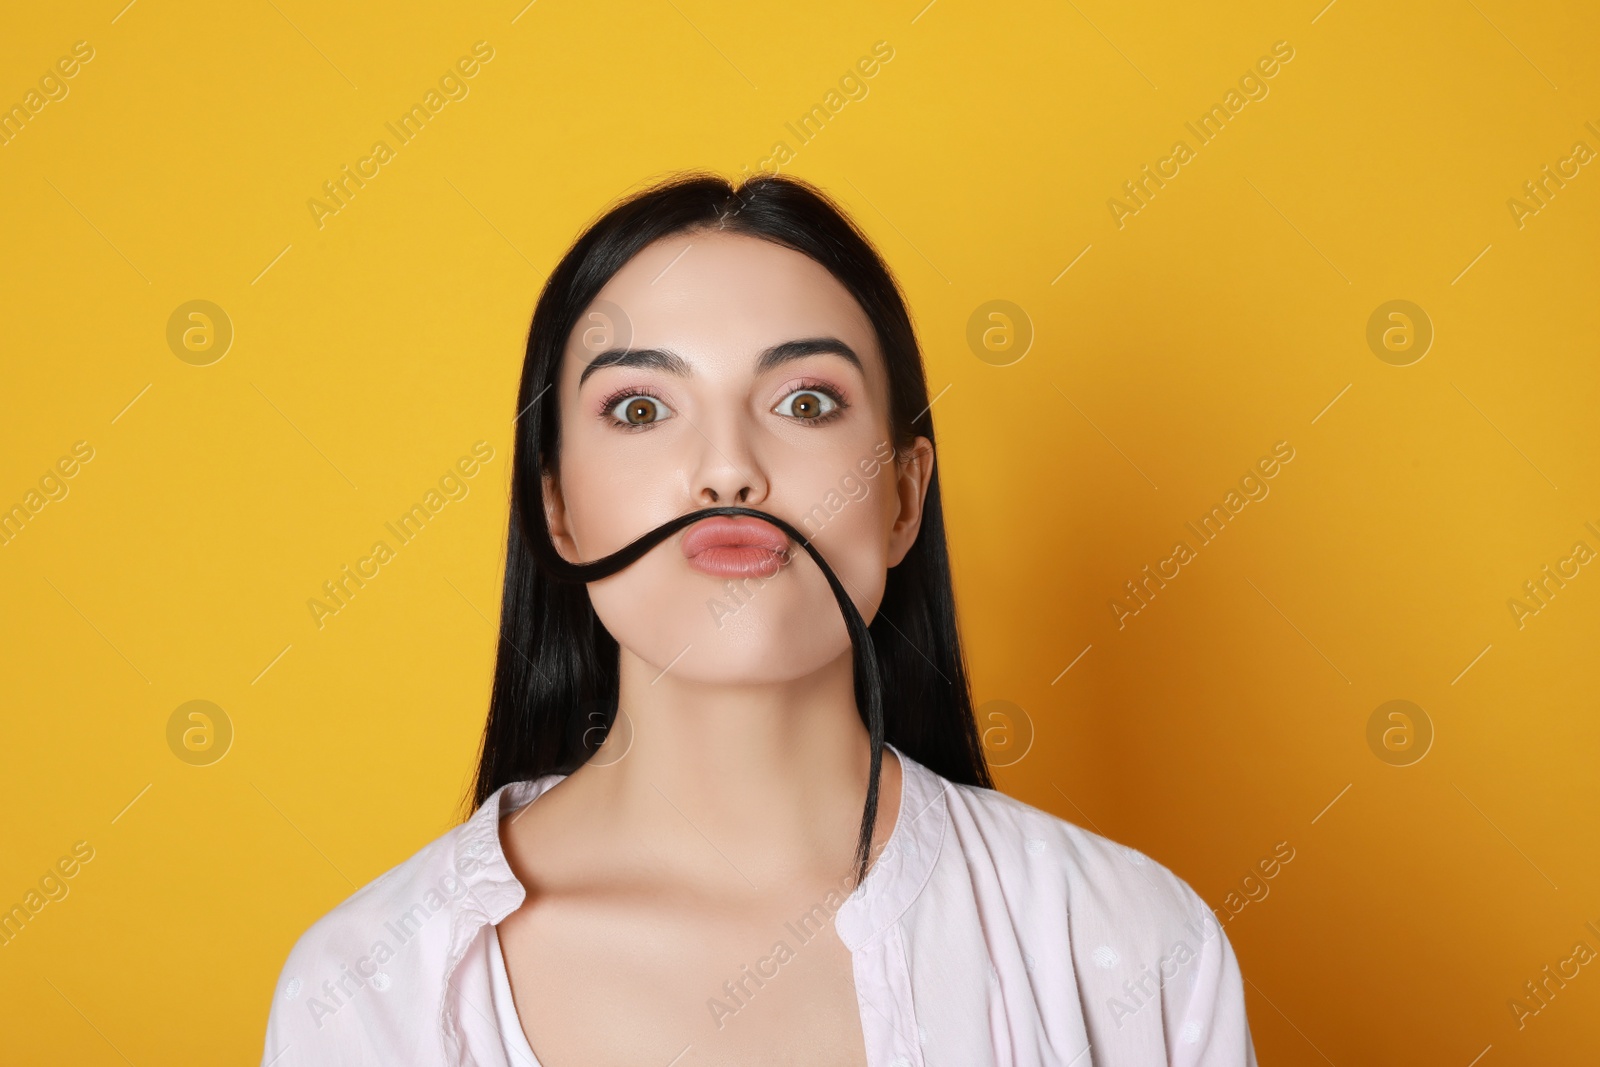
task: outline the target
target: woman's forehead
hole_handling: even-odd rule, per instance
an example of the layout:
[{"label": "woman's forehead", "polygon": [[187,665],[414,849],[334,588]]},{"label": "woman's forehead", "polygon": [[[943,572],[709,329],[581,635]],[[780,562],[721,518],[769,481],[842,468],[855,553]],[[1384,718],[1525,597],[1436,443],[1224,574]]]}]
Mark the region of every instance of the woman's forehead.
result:
[{"label": "woman's forehead", "polygon": [[[772,345],[801,338],[837,337],[861,354],[865,367],[882,367],[871,322],[849,291],[820,264],[797,251],[755,237],[712,230],[677,234],[650,244],[619,270],[599,293],[593,307],[603,306],[614,321],[612,334],[632,348],[666,348],[687,359],[749,359]],[[568,347],[583,350],[585,318],[580,318]]]}]

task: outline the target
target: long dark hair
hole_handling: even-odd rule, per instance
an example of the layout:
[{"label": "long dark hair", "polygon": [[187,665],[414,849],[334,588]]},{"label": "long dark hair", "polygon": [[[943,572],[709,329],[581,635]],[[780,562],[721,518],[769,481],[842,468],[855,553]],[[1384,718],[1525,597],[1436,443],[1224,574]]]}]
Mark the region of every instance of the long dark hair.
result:
[{"label": "long dark hair", "polygon": [[[626,198],[588,227],[551,273],[535,305],[518,396],[503,601],[493,689],[471,801],[474,810],[503,785],[552,773],[569,774],[590,759],[615,721],[618,701],[618,645],[595,615],[585,586],[553,578],[537,561],[555,556],[543,507],[542,476],[559,466],[559,406],[555,398],[561,363],[571,330],[610,278],[648,244],[680,232],[710,228],[757,237],[796,250],[824,266],[852,294],[873,324],[889,380],[891,433],[897,450],[907,449],[918,435],[935,440],[921,353],[902,294],[889,269],[867,239],[828,196],[800,179],[762,174],[737,187],[717,176],[690,173]],[[869,630],[883,696],[883,738],[910,758],[953,782],[993,788],[975,721],[957,624],[936,463],[928,488],[918,537],[900,564],[888,571],[884,597]],[[862,840],[870,840],[875,802],[863,816]],[[877,798],[875,773],[868,800]]]}]

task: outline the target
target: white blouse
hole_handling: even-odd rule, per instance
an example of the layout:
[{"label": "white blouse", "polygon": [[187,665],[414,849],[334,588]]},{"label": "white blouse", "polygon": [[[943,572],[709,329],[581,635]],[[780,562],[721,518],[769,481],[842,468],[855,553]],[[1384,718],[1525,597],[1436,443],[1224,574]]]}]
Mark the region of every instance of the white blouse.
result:
[{"label": "white blouse", "polygon": [[[902,765],[901,799],[894,830],[861,886],[847,896],[831,892],[808,919],[832,924],[851,956],[869,1067],[1158,1067],[1256,1067],[1236,957],[1214,913],[1187,883],[1147,856],[994,790],[951,782],[896,750]],[[526,892],[509,867],[499,839],[500,818],[535,800],[564,777],[554,774],[501,787],[468,819],[341,903],[303,934],[289,953],[269,1014],[262,1067],[317,1067],[358,1063],[439,1067],[539,1067],[516,1016],[495,926],[522,905]],[[793,932],[798,945],[814,935],[804,920]],[[741,1007],[736,989],[722,1008],[730,1014]],[[760,988],[761,963],[744,980]]]},{"label": "white blouse", "polygon": [[491,990],[495,1019],[510,1067],[541,1067],[528,1042],[516,1010],[496,925],[492,927],[493,934],[487,938],[490,957]]}]

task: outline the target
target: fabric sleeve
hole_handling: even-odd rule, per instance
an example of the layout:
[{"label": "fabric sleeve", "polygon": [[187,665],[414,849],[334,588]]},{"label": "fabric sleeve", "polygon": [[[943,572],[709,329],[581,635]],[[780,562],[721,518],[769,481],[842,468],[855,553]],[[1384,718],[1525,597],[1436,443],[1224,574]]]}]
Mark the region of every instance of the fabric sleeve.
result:
[{"label": "fabric sleeve", "polygon": [[291,950],[274,986],[264,1042],[262,1067],[317,1067],[337,1063],[337,1050],[330,1048],[328,1041],[310,1039],[315,1030],[308,1024],[308,1008],[317,992],[298,976],[301,972],[312,973],[302,964],[308,954],[304,936]]},{"label": "fabric sleeve", "polygon": [[[286,963],[274,985],[265,1035],[262,1063],[262,1067],[287,1067],[299,1061],[291,1055],[294,1039],[287,1013],[291,1005],[286,995],[291,988],[286,985],[292,980]],[[298,987],[292,987],[293,992],[299,993]]]},{"label": "fabric sleeve", "polygon": [[1232,946],[1214,914],[1196,894],[1192,900],[1200,912],[1204,933],[1197,954],[1195,977],[1186,994],[1166,1004],[1168,1059],[1172,1067],[1256,1067],[1256,1058],[1246,1013],[1242,974]]},{"label": "fabric sleeve", "polygon": [[316,977],[342,978],[350,969],[340,968],[325,946],[327,923],[319,923],[303,934],[290,951],[274,987],[265,1034],[261,1067],[341,1067],[346,1064],[385,1062],[369,1041],[369,1013],[377,994],[366,994],[366,1003],[351,1003],[337,990],[318,989]]}]

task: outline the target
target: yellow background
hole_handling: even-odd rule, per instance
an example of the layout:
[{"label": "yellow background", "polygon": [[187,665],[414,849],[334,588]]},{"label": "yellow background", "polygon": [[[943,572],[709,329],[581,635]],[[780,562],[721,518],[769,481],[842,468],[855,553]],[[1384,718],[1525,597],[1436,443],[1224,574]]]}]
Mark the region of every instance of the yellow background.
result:
[{"label": "yellow background", "polygon": [[[774,6],[683,1],[466,5],[111,3],[16,8],[0,38],[0,104],[20,99],[80,39],[96,54],[0,154],[5,220],[0,506],[16,504],[81,439],[95,455],[0,553],[5,658],[0,905],[10,907],[81,839],[95,856],[0,954],[0,1034],[6,1063],[253,1063],[276,978],[292,940],[327,909],[454,823],[483,723],[495,638],[514,394],[532,302],[548,270],[588,219],[645,180],[691,166],[738,174],[788,142],[793,172],[834,192],[878,242],[904,283],[926,348],[961,607],[978,702],[1012,701],[1025,717],[985,722],[1004,761],[1004,791],[1153,854],[1219,908],[1280,841],[1295,855],[1225,927],[1242,961],[1252,1027],[1263,1064],[1549,1064],[1589,1061],[1600,1044],[1600,962],[1590,963],[1520,1028],[1508,1002],[1600,925],[1596,686],[1600,567],[1591,562],[1520,629],[1506,603],[1600,524],[1596,356],[1600,167],[1592,162],[1519,228],[1506,202],[1600,125],[1594,10],[1499,0],[1204,5],[898,3]],[[319,631],[305,604],[481,438],[496,456],[428,528]],[[480,39],[496,50],[468,87],[320,230],[306,205]],[[1296,450],[1269,487],[1120,630],[1109,604],[1280,440]],[[1178,139],[1281,39],[1295,57],[1121,229],[1106,203]],[[236,734],[220,763],[186,766],[166,744],[173,709],[196,698],[222,706]],[[1419,363],[1392,367],[1366,345],[1367,318],[1393,298],[1423,307],[1436,337]],[[168,317],[195,298],[217,303],[237,333],[224,359],[197,368],[167,347]],[[1368,717],[1392,698],[1420,705],[1436,735],[1420,763],[1393,767],[1367,745]],[[994,367],[967,347],[968,316],[995,298],[1021,306],[1036,336],[1020,362]],[[785,130],[881,39],[895,54],[808,145]]]}]

